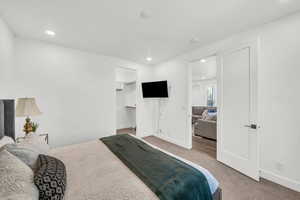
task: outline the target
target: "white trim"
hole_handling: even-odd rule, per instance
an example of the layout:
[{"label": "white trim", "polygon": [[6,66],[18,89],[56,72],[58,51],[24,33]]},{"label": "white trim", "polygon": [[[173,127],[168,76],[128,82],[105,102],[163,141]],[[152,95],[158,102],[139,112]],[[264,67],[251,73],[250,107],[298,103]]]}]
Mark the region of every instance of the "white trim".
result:
[{"label": "white trim", "polygon": [[256,130],[255,134],[251,134],[251,140],[256,141],[255,149],[252,149],[249,151],[255,153],[251,159],[255,159],[254,163],[250,162],[251,166],[248,165],[247,167],[242,163],[237,163],[231,162],[230,158],[226,154],[223,143],[223,113],[223,90],[224,92],[223,85],[223,60],[224,56],[243,49],[249,48],[250,54],[250,61],[251,65],[250,70],[250,94],[250,103],[251,109],[249,119],[249,123],[254,124],[259,124],[257,115],[258,113],[258,96],[257,82],[258,74],[257,70],[258,66],[258,60],[259,38],[243,41],[229,46],[221,51],[217,52],[217,71],[218,101],[218,107],[217,130],[217,160],[254,179],[258,181],[259,180],[260,148],[260,140],[259,129]]},{"label": "white trim", "polygon": [[217,62],[217,100],[218,98],[217,105],[217,128],[217,158],[216,156],[217,161],[223,162],[221,161],[223,160],[221,150],[222,146],[221,141],[222,143],[222,138],[221,134],[222,130],[222,124],[221,122],[223,118],[223,111],[222,113],[223,103],[222,99],[223,93],[223,75],[222,77],[223,71],[222,62],[222,57],[220,53],[219,52],[216,54]]},{"label": "white trim", "polygon": [[187,148],[190,149],[192,148],[192,139],[193,133],[192,116],[192,89],[193,85],[192,78],[192,70],[191,63],[189,63],[187,69],[187,87],[188,85],[187,92],[187,123],[186,121],[187,129],[187,137],[188,135],[187,146],[191,148]]},{"label": "white trim", "polygon": [[152,135],[161,139],[174,144],[182,147],[188,149],[192,149],[192,146],[190,145],[185,144],[181,142],[179,142],[167,136],[165,136],[161,135],[157,134]]},{"label": "white trim", "polygon": [[260,172],[260,176],[263,178],[278,184],[288,188],[294,190],[298,192],[300,192],[300,182],[298,181],[292,180],[288,178],[280,176],[269,171],[265,170],[261,170]]},{"label": "white trim", "polygon": [[150,133],[146,133],[143,135],[136,135],[138,134],[134,135],[139,138],[143,138],[151,136],[156,136],[154,134]]}]

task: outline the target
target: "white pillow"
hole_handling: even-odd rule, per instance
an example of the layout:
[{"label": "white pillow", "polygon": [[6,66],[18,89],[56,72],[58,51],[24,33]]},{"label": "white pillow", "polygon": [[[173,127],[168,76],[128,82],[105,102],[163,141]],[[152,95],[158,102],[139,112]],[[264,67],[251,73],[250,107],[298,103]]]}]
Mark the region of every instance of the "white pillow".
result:
[{"label": "white pillow", "polygon": [[0,148],[7,144],[14,144],[15,143],[13,139],[7,136],[5,136],[1,139],[0,140]]},{"label": "white pillow", "polygon": [[39,154],[38,150],[33,147],[29,145],[23,144],[8,144],[3,147],[7,150],[7,151],[15,156],[21,160],[27,165],[34,171],[35,171],[36,167],[36,162],[38,158]]},{"label": "white pillow", "polygon": [[34,200],[39,200],[39,192],[34,183],[33,178],[34,177],[33,172],[29,167],[16,157],[11,154],[2,147],[0,150],[0,175],[1,179],[0,184],[0,194],[1,200],[20,200],[24,199],[25,200],[29,199]]},{"label": "white pillow", "polygon": [[205,120],[208,115],[208,110],[204,110],[202,114],[202,119]]},{"label": "white pillow", "polygon": [[217,120],[217,113],[215,112],[211,113],[209,111],[207,117],[206,115],[206,120],[218,121]]}]

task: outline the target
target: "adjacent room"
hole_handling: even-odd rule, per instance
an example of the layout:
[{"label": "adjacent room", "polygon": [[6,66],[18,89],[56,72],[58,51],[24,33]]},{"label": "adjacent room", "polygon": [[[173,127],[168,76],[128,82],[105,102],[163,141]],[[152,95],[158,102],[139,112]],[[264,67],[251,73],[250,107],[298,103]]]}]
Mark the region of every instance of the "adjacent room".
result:
[{"label": "adjacent room", "polygon": [[207,151],[212,157],[216,158],[217,134],[217,56],[211,56],[209,57],[200,59],[191,63],[192,83],[192,101],[192,126],[193,148],[199,148],[203,151]]},{"label": "adjacent room", "polygon": [[171,0],[154,1],[144,0],[76,0],[45,1],[35,0],[0,0],[0,200],[7,200],[300,200],[300,194],[300,133],[299,129],[300,75],[300,0],[201,0],[193,1]]}]

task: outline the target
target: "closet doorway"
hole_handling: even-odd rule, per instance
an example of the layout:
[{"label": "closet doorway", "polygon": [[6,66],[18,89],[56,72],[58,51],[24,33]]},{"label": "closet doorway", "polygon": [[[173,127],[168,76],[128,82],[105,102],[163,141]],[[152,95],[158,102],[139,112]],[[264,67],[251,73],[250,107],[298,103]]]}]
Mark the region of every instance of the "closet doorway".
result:
[{"label": "closet doorway", "polygon": [[118,67],[115,72],[116,98],[116,122],[117,134],[131,134],[136,135],[136,93],[137,87],[136,83],[137,79],[137,74],[136,70],[122,67]]}]

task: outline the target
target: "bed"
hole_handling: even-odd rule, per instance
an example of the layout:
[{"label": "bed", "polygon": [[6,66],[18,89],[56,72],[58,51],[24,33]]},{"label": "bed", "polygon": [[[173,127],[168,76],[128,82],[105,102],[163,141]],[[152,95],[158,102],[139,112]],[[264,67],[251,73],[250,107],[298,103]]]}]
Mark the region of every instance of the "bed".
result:
[{"label": "bed", "polygon": [[[112,152],[104,142],[100,140],[95,140],[84,143],[78,144],[52,149],[49,154],[63,161],[66,167],[67,175],[67,187],[64,199],[67,200],[140,200],[159,200],[160,198],[131,170],[120,160],[118,156]],[[206,177],[212,194],[213,200],[222,200],[222,192],[217,181],[215,179],[207,170],[199,166],[181,158],[164,151],[142,140],[135,137],[135,139],[140,140],[150,147],[157,150],[194,168],[202,172]],[[10,132],[6,132],[7,136],[14,138],[14,133]],[[6,118],[9,117],[10,121],[14,121],[14,117],[11,115],[6,115]],[[13,108],[11,106],[3,112],[13,112],[11,111],[6,111]],[[13,102],[9,103],[13,106]]]}]

